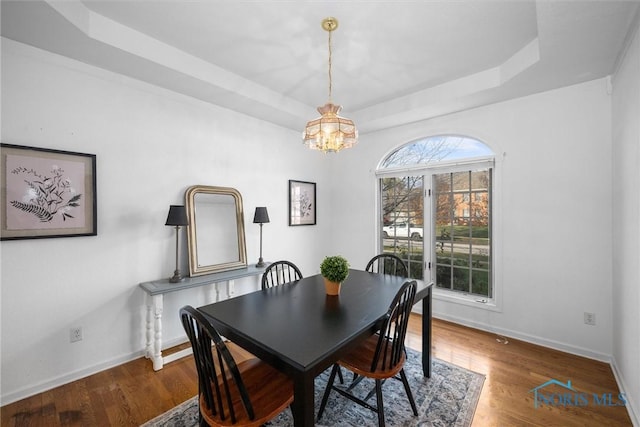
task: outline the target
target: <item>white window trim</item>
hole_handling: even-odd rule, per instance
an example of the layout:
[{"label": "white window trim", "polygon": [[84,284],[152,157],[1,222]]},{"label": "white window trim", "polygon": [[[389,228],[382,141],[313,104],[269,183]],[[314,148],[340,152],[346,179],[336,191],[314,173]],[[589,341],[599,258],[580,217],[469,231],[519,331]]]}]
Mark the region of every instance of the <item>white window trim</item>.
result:
[{"label": "white window trim", "polygon": [[495,160],[493,155],[488,157],[484,157],[470,158],[461,160],[436,162],[429,164],[423,164],[390,168],[378,169],[375,173],[378,178],[383,177],[400,177],[410,175],[422,175],[431,174],[432,172],[445,169],[454,172],[463,171],[475,168],[479,169],[491,167],[494,167]]},{"label": "white window trim", "polygon": [[[498,156],[491,156],[452,161],[446,161],[425,165],[412,165],[407,167],[389,168],[376,170],[376,198],[379,198],[379,179],[387,177],[398,177],[423,175],[425,182],[425,191],[431,190],[431,175],[440,171],[455,172],[489,168],[493,168],[492,209],[492,238],[493,260],[492,270],[493,278],[493,298],[483,298],[478,296],[439,289],[434,286],[433,291],[433,298],[444,302],[468,306],[489,311],[502,312],[502,264],[502,204],[501,191],[495,191],[502,188],[502,171],[501,164],[496,167],[496,163],[501,163]],[[425,235],[424,242],[431,241],[433,231],[431,226],[429,230],[424,230]],[[376,204],[376,224],[378,224],[381,215],[379,200]],[[430,248],[432,252],[425,261],[433,264],[434,248]],[[376,245],[380,247],[379,237],[380,233],[377,229]],[[430,209],[434,208],[430,200]],[[427,218],[425,208],[425,223]],[[433,211],[428,213],[433,216]]]}]

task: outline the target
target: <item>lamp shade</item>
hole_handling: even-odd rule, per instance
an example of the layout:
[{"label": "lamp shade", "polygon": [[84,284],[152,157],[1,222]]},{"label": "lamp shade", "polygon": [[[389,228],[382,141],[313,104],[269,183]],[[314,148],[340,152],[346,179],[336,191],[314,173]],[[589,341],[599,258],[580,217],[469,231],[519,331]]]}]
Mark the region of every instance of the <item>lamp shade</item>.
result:
[{"label": "lamp shade", "polygon": [[256,208],[254,216],[253,223],[259,223],[261,224],[270,222],[268,214],[267,209],[266,207],[256,207]]},{"label": "lamp shade", "polygon": [[184,205],[170,205],[170,208],[165,225],[172,226],[184,226],[189,225],[188,218],[187,219],[186,209]]}]

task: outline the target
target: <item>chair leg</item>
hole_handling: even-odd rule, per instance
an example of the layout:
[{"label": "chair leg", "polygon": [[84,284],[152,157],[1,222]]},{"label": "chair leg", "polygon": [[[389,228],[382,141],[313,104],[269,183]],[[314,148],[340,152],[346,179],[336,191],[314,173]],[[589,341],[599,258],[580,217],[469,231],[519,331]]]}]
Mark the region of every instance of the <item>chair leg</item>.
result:
[{"label": "chair leg", "polygon": [[201,412],[199,412],[199,424],[198,422],[199,427],[209,427],[209,424],[205,421],[204,417],[203,417]]},{"label": "chair leg", "polygon": [[400,372],[401,378],[408,398],[414,414],[416,416],[418,416],[418,413],[412,392],[409,385],[404,369],[401,369]]},{"label": "chair leg", "polygon": [[362,381],[365,377],[363,376],[358,376],[355,372],[351,383],[346,390],[347,391],[349,392]]},{"label": "chair leg", "polygon": [[339,365],[338,368],[338,375],[340,383],[340,384],[344,384],[344,381],[342,371]]},{"label": "chair leg", "polygon": [[317,420],[320,420],[322,416],[324,410],[331,390],[332,389],[336,374],[339,370],[339,364],[334,364],[322,399],[317,418]]},{"label": "chair leg", "polygon": [[[366,397],[362,400],[367,401],[376,393],[376,388],[375,387],[365,396]],[[384,384],[386,380],[387,379],[383,379],[382,381],[381,379],[381,385],[385,385]]]},{"label": "chair leg", "polygon": [[377,405],[378,421],[379,427],[385,427],[384,411],[382,395],[382,381],[377,379],[376,378],[375,384],[376,382],[376,391]]}]

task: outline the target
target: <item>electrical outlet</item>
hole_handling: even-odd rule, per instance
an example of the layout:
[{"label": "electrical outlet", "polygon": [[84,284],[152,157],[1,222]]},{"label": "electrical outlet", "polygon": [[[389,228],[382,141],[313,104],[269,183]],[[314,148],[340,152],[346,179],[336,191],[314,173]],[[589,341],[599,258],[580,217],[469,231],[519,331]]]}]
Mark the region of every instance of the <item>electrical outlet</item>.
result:
[{"label": "electrical outlet", "polygon": [[596,317],[595,313],[592,313],[584,312],[584,322],[585,324],[595,326],[596,324]]},{"label": "electrical outlet", "polygon": [[70,329],[70,341],[71,343],[83,340],[82,327],[75,327]]}]

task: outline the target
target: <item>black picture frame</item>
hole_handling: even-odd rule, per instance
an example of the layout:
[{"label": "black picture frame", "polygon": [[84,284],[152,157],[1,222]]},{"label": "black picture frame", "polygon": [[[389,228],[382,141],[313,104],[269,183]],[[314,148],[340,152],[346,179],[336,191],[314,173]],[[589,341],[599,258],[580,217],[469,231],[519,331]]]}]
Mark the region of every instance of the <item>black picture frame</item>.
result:
[{"label": "black picture frame", "polygon": [[289,226],[316,225],[316,183],[312,182],[293,180],[289,180]]},{"label": "black picture frame", "polygon": [[76,152],[0,143],[0,161],[2,166],[0,176],[0,205],[2,220],[0,226],[0,240],[10,240],[91,236],[97,235],[97,197],[96,174],[96,155]]}]

